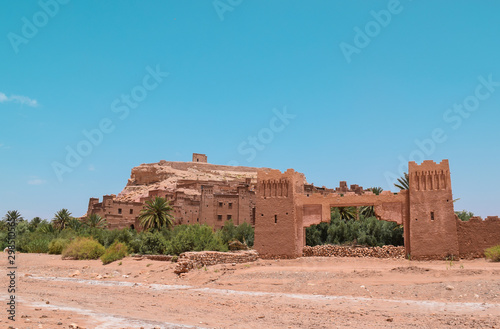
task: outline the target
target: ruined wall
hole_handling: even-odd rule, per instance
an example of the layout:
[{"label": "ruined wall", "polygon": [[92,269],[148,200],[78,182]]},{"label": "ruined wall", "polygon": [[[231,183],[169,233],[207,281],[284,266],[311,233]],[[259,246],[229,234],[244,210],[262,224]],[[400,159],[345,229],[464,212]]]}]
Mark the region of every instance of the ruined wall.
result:
[{"label": "ruined wall", "polygon": [[494,217],[490,216],[483,221],[480,217],[472,217],[469,221],[464,222],[457,218],[456,217],[460,257],[484,257],[484,249],[497,245],[500,245],[500,218],[497,216]]},{"label": "ruined wall", "polygon": [[305,246],[305,228],[323,222],[329,222],[331,218],[331,207],[347,207],[374,206],[375,215],[380,220],[384,220],[394,222],[401,225],[407,218],[407,208],[408,196],[407,191],[402,191],[397,194],[387,191],[383,191],[380,195],[376,195],[371,192],[366,192],[363,194],[359,195],[354,192],[324,194],[301,194],[295,195],[295,206],[297,214],[297,220],[300,227],[297,243],[301,249]]},{"label": "ruined wall", "polygon": [[438,164],[433,161],[428,160],[419,165],[414,162],[409,162],[409,226],[406,226],[410,233],[410,239],[409,250],[412,258],[417,259],[443,259],[447,257],[459,255],[459,251],[457,233],[457,226],[453,206],[453,202],[451,184],[451,179],[448,160],[444,160]]},{"label": "ruined wall", "polygon": [[185,273],[193,269],[198,269],[206,266],[210,266],[220,264],[231,264],[252,262],[257,260],[259,256],[257,252],[253,250],[249,250],[247,251],[225,252],[208,251],[194,252],[186,252],[181,254],[178,259],[174,272],[177,274]]},{"label": "ruined wall", "polygon": [[193,157],[192,162],[208,163],[207,162],[207,155],[203,154],[193,153]]}]

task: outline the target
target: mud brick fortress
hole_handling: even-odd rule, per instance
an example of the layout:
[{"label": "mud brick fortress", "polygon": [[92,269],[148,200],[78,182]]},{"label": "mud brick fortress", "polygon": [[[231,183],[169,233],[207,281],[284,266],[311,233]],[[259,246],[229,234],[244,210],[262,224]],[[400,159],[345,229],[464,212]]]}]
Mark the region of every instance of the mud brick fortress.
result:
[{"label": "mud brick fortress", "polygon": [[339,188],[331,189],[308,184],[303,174],[290,169],[283,173],[274,169],[215,165],[207,163],[207,155],[193,154],[193,162],[168,162],[163,160],[158,163],[141,165],[132,169],[131,177],[123,191],[117,195],[104,195],[102,203],[96,198],[90,198],[87,214],[96,213],[106,218],[111,228],[140,228],[138,216],[146,201],[157,196],[165,197],[173,204],[175,224],[207,224],[218,230],[229,219],[237,225],[246,222],[255,227],[255,248],[262,257],[300,257],[305,243],[305,228],[312,225],[330,221],[331,207],[374,206],[376,218],[404,225],[405,253],[413,259],[442,259],[448,257],[482,257],[484,249],[500,243],[500,218],[488,217],[484,220],[474,216],[469,222],[462,222],[454,213],[450,173],[448,159],[438,163],[426,161],[419,165],[410,161],[408,169],[410,188],[396,193],[384,190],[379,196],[357,185],[352,185],[348,188],[346,182],[340,182]]}]

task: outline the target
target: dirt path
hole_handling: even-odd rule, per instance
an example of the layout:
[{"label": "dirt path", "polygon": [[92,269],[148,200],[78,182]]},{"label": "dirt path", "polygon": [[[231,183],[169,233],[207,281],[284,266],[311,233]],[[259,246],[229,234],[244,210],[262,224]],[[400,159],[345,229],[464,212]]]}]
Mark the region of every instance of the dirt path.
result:
[{"label": "dirt path", "polygon": [[[59,256],[32,254],[18,255],[17,287],[17,314],[15,324],[8,320],[6,314],[1,318],[0,327],[29,328],[67,328],[73,323],[85,328],[319,328],[500,328],[500,265],[482,260],[453,262],[411,262],[404,260],[344,258],[306,258],[276,261],[260,260],[255,263],[232,265],[219,265],[193,271],[182,277],[173,274],[173,263],[129,258],[104,266],[98,261],[62,261]],[[0,296],[7,301],[7,276],[2,274]],[[6,257],[2,258],[2,266],[6,269]]]}]

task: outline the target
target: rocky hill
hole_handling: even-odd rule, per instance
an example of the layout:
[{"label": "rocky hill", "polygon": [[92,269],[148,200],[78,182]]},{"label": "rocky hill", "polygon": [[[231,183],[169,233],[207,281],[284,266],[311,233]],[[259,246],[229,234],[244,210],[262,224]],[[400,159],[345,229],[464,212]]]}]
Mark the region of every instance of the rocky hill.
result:
[{"label": "rocky hill", "polygon": [[117,201],[139,201],[141,197],[146,197],[150,190],[162,189],[172,191],[182,191],[187,194],[197,194],[201,193],[196,189],[177,185],[191,181],[201,181],[209,183],[225,183],[229,185],[241,183],[250,178],[251,184],[256,184],[257,178],[257,170],[260,169],[270,170],[267,168],[260,168],[237,166],[216,165],[207,163],[195,162],[175,162],[163,160],[157,163],[142,164],[132,169],[131,176],[125,188],[117,196]]}]

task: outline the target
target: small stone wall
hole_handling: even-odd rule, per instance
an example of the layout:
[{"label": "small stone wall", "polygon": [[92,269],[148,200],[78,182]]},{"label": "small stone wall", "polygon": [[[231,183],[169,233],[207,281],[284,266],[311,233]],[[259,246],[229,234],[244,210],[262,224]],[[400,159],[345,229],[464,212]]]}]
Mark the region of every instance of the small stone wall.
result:
[{"label": "small stone wall", "polygon": [[186,252],[181,254],[178,259],[176,267],[174,271],[177,274],[185,273],[194,268],[200,268],[206,266],[229,263],[243,263],[256,261],[260,255],[254,250],[249,250],[247,251],[225,252],[208,251],[196,252]]},{"label": "small stone wall", "polygon": [[391,246],[373,247],[326,245],[319,245],[313,247],[307,246],[303,248],[303,257],[364,257],[387,258],[405,259],[405,248],[402,246]]}]

